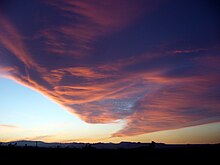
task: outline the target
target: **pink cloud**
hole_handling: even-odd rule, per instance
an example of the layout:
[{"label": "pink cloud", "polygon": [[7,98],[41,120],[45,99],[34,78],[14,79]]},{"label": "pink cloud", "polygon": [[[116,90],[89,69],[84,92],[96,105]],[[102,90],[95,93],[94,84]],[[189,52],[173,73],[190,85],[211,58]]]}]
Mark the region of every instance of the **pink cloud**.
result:
[{"label": "pink cloud", "polygon": [[12,128],[13,129],[18,128],[18,126],[5,124],[0,124],[0,127],[5,128]]},{"label": "pink cloud", "polygon": [[19,33],[17,29],[14,26],[8,19],[1,15],[0,16],[0,21],[1,19],[0,26],[0,43],[21,61],[28,67],[36,67],[36,62],[35,64],[30,54],[23,41],[24,39]]},{"label": "pink cloud", "polygon": [[127,117],[127,127],[124,129],[114,134],[113,136],[128,136],[141,134],[158,131],[164,130],[175,129],[195,125],[203,124],[209,122],[214,122],[219,121],[219,110],[220,106],[218,98],[216,93],[210,93],[210,89],[214,86],[213,82],[218,82],[220,79],[216,77],[209,76],[205,77],[192,77],[185,79],[174,79],[167,77],[168,79],[164,85],[162,85],[160,89],[155,91],[139,100],[133,108],[135,112],[131,115]]},{"label": "pink cloud", "polygon": [[173,51],[174,54],[189,53],[194,53],[208,50],[203,48],[198,49],[200,48],[196,49],[191,49],[177,50]]},{"label": "pink cloud", "polygon": [[[106,1],[95,0],[91,0],[79,1],[81,0],[71,1],[67,0],[61,1],[54,1],[48,0],[44,2],[49,5],[54,7],[61,15],[67,15],[69,19],[75,20],[74,22],[68,21],[51,28],[42,30],[42,37],[46,38],[45,42],[49,48],[46,49],[52,53],[59,55],[63,55],[63,54],[78,58],[86,56],[93,48],[93,42],[97,40],[100,37],[119,31],[137,20],[143,14],[147,12],[145,11],[151,12],[158,6],[159,2],[149,0],[148,5],[144,5],[145,1],[141,0],[124,0],[116,1],[112,0]],[[67,44],[64,40],[70,40]]]}]

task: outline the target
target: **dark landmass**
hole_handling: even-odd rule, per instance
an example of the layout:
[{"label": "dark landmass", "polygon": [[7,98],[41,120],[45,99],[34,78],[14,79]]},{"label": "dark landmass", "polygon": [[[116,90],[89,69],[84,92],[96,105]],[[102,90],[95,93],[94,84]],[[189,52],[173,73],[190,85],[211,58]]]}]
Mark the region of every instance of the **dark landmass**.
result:
[{"label": "dark landmass", "polygon": [[211,164],[215,164],[219,162],[220,144],[204,144],[176,145],[169,145],[161,143],[136,143],[124,142],[116,144],[112,143],[97,143],[93,144],[77,143],[50,143],[27,141],[16,141],[18,142],[4,143],[0,143],[0,158],[1,164],[35,164],[42,165],[40,164],[71,165],[92,164],[96,165],[103,164],[145,164],[160,163],[179,164],[202,163]]}]

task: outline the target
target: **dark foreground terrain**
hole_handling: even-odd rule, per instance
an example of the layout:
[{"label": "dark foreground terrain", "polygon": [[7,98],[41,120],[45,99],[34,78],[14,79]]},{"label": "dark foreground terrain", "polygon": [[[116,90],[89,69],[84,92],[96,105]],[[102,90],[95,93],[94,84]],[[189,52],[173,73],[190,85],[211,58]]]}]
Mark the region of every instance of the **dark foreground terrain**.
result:
[{"label": "dark foreground terrain", "polygon": [[165,163],[174,164],[188,164],[193,163],[197,164],[201,163],[210,164],[215,164],[219,162],[220,146],[219,144],[215,145],[203,145],[199,146],[193,145],[187,145],[179,147],[167,148],[157,148],[141,147],[133,149],[96,149],[91,147],[87,147],[82,149],[66,148],[48,148],[26,147],[22,147],[0,146],[0,164],[22,164],[20,165],[29,164],[37,164],[39,165],[44,164],[51,165],[56,164],[62,165],[95,164],[93,165],[102,164],[113,164],[111,165],[120,164],[151,164],[156,163],[167,164]]}]

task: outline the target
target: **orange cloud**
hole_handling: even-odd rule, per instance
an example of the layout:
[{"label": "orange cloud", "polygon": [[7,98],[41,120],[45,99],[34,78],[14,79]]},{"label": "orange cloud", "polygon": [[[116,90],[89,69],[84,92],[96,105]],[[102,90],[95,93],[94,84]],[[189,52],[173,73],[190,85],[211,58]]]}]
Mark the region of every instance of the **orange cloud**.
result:
[{"label": "orange cloud", "polygon": [[12,67],[9,66],[5,67],[0,67],[0,76],[5,76],[13,73],[17,71],[16,70],[15,68],[17,67]]},{"label": "orange cloud", "polygon": [[23,41],[24,38],[22,37],[14,26],[10,21],[0,14],[0,21],[1,19],[0,26],[0,43],[9,51],[19,59],[28,67],[34,67],[38,66],[34,62],[25,45]]},{"label": "orange cloud", "polygon": [[184,80],[177,80],[167,77],[168,80],[164,86],[139,100],[133,108],[135,112],[131,115],[127,117],[127,127],[124,129],[114,134],[113,136],[128,136],[147,133],[150,132],[180,128],[193,125],[203,124],[208,122],[212,122],[219,121],[219,110],[220,106],[218,98],[218,94],[214,92],[210,93],[213,83],[220,80],[215,77],[214,82],[212,77],[207,76],[206,78],[202,77],[198,78],[194,77]]}]

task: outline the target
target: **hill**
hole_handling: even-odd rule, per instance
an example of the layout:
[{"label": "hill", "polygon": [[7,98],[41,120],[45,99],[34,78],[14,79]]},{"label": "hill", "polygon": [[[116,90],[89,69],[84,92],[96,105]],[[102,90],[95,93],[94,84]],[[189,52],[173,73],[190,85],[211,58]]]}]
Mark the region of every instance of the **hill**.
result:
[{"label": "hill", "polygon": [[36,142],[30,141],[16,141],[18,142],[5,143],[1,143],[0,148],[1,162],[6,162],[3,164],[11,164],[15,163],[24,165],[25,164],[36,164],[40,165],[44,164],[63,165],[72,165],[93,164],[97,165],[102,164],[141,164],[164,163],[175,164],[184,163],[184,164],[197,163],[195,164],[201,163],[214,164],[219,161],[220,146],[219,144],[207,145],[170,145],[159,143],[154,144],[150,143],[136,143],[124,142],[116,144],[112,143],[97,143],[93,144],[75,143],[51,143],[37,142],[38,147],[36,147]]}]

